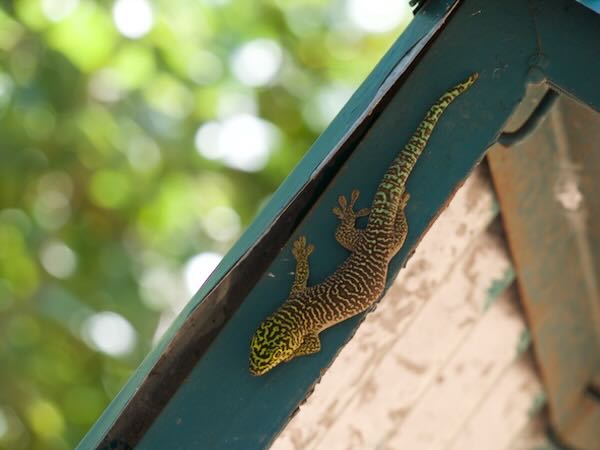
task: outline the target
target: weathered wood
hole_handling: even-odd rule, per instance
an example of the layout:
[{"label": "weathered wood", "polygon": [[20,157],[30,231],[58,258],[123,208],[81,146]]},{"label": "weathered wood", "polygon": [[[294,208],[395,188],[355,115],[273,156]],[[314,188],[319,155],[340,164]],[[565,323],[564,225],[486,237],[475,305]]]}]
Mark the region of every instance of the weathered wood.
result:
[{"label": "weathered wood", "polygon": [[451,446],[463,430],[466,418],[479,412],[480,401],[495,389],[505,373],[514,362],[517,344],[524,329],[524,321],[519,319],[518,309],[513,302],[514,296],[503,294],[466,336],[463,345],[457,348],[457,353],[443,368],[429,390],[425,393],[418,405],[408,413],[402,424],[402,428],[394,433],[386,443],[384,449],[419,448],[443,449]]},{"label": "weathered wood", "polygon": [[600,440],[600,403],[586,390],[600,371],[600,260],[600,235],[597,231],[600,220],[600,203],[596,200],[600,187],[600,154],[596,149],[600,140],[600,116],[563,96],[538,129],[524,141],[509,149],[499,147],[488,154],[503,213],[508,239],[516,265],[521,295],[532,330],[536,354],[548,392],[552,421],[560,438],[566,443],[582,449],[596,449]]},{"label": "weathered wood", "polygon": [[[528,444],[527,450],[541,447],[546,441],[544,426],[536,426],[536,421],[546,419],[542,414],[534,414],[536,400],[541,397],[543,388],[528,351],[527,353],[517,357],[501,372],[497,381],[486,395],[482,397],[477,408],[473,409],[468,418],[453,437],[453,444],[443,449],[452,450],[516,450],[527,434]],[[507,299],[511,303],[518,299]],[[507,345],[513,343],[509,341]]]}]

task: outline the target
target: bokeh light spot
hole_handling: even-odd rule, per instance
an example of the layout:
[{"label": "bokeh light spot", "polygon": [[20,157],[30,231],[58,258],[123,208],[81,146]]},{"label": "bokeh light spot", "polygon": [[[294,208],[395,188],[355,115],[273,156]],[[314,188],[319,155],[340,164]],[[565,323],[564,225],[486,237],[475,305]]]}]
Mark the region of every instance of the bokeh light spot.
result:
[{"label": "bokeh light spot", "polygon": [[208,212],[203,218],[203,225],[207,233],[212,239],[222,242],[226,242],[236,238],[241,229],[241,221],[239,216],[236,211],[229,207],[225,206],[218,206],[208,211]]},{"label": "bokeh light spot", "polygon": [[38,140],[48,138],[54,130],[56,125],[56,117],[54,112],[49,106],[38,106],[29,109],[25,115],[23,125],[27,133],[32,139],[36,139]]},{"label": "bokeh light spot", "polygon": [[14,85],[12,78],[8,75],[0,71],[0,113],[4,107],[8,104],[11,98]]},{"label": "bokeh light spot", "polygon": [[219,136],[221,132],[221,125],[215,121],[209,121],[199,127],[195,135],[195,146],[199,153],[204,157],[211,160],[218,159],[224,156],[223,149],[219,147]]},{"label": "bokeh light spot", "polygon": [[305,107],[303,113],[304,118],[312,129],[318,132],[322,132],[333,120],[352,95],[354,91],[352,87],[340,84],[331,84],[318,90],[317,94]]},{"label": "bokeh light spot", "polygon": [[29,439],[28,433],[19,417],[11,406],[7,405],[0,405],[0,442],[3,446],[2,448],[18,450],[27,446]]},{"label": "bokeh light spot", "polygon": [[151,48],[142,43],[130,42],[126,45],[122,45],[117,53],[114,57],[110,68],[114,70],[119,79],[119,86],[129,89],[137,88],[142,86],[150,80],[156,73],[156,63],[154,54]]},{"label": "bokeh light spot", "polygon": [[92,97],[100,101],[109,103],[111,102],[115,102],[121,99],[123,95],[123,90],[121,84],[121,78],[115,69],[101,69],[93,74],[93,75],[90,79],[88,86],[88,90]]},{"label": "bokeh light spot", "polygon": [[151,30],[154,23],[154,17],[151,5],[147,0],[117,0],[114,5],[113,10],[113,19],[116,27],[120,33],[129,38],[136,39],[143,37]]},{"label": "bokeh light spot", "polygon": [[93,315],[84,321],[82,330],[83,338],[92,348],[112,356],[123,356],[128,354],[134,349],[137,339],[137,335],[135,330],[128,320],[119,314],[109,311],[104,311]]},{"label": "bokeh light spot", "polygon": [[27,411],[27,416],[33,430],[40,435],[46,438],[50,438],[60,436],[64,428],[64,419],[59,409],[51,402],[44,400],[35,400],[29,407]]},{"label": "bokeh light spot", "polygon": [[303,36],[317,32],[320,28],[324,26],[325,20],[325,10],[324,5],[302,3],[297,5],[291,5],[284,10],[285,15],[285,19],[291,31],[298,36]]},{"label": "bokeh light spot", "polygon": [[129,197],[131,190],[131,184],[126,175],[115,171],[106,170],[96,172],[92,177],[89,188],[92,199],[97,205],[107,208],[117,208],[123,205]]},{"label": "bokeh light spot", "polygon": [[222,76],[223,70],[223,65],[219,57],[212,53],[207,51],[198,51],[192,55],[188,62],[187,72],[191,80],[201,85],[209,84],[215,82]]},{"label": "bokeh light spot", "polygon": [[105,9],[94,2],[84,1],[75,10],[61,21],[59,25],[51,28],[48,35],[48,40],[51,45],[70,59],[76,66],[87,72],[96,69],[109,59],[113,51],[117,36],[109,16]]},{"label": "bokeh light spot", "polygon": [[29,250],[24,234],[18,225],[14,225],[0,220],[0,272],[3,278],[11,290],[17,298],[24,296],[30,295],[37,289],[39,280],[37,265],[32,259]]},{"label": "bokeh light spot", "polygon": [[39,179],[37,188],[41,192],[52,190],[56,190],[64,194],[67,198],[71,198],[74,188],[71,178],[66,172],[58,171],[48,172]]},{"label": "bokeh light spot", "polygon": [[258,112],[258,107],[256,98],[252,93],[231,91],[227,91],[222,93],[219,97],[217,105],[217,115],[222,119],[238,114],[243,114],[256,115]]},{"label": "bokeh light spot", "polygon": [[185,265],[184,272],[185,283],[188,293],[191,295],[195,294],[202,285],[208,278],[222,259],[222,255],[212,252],[203,252],[189,259]]},{"label": "bokeh light spot", "polygon": [[233,53],[231,60],[231,68],[236,78],[241,82],[250,86],[264,86],[271,83],[276,77],[281,67],[283,56],[281,48],[277,42],[266,39],[257,39],[244,44]]},{"label": "bokeh light spot", "polygon": [[273,125],[255,116],[249,115],[237,115],[225,120],[222,125],[222,129],[219,138],[219,146],[224,149],[225,155],[223,159],[226,164],[231,167],[246,171],[257,171],[262,169],[268,161],[269,154],[273,147],[275,139],[275,129]]},{"label": "bokeh light spot", "polygon": [[8,418],[6,414],[2,408],[0,408],[0,439],[1,439],[6,435],[7,435],[9,429]]},{"label": "bokeh light spot", "polygon": [[54,22],[57,22],[67,17],[79,4],[79,0],[42,0],[41,5],[42,10],[45,16],[50,20]]},{"label": "bokeh light spot", "polygon": [[47,243],[43,246],[40,252],[40,260],[45,270],[54,277],[62,279],[70,277],[74,272],[77,266],[77,258],[75,253],[66,245],[59,241],[55,240]]},{"label": "bokeh light spot", "polygon": [[126,148],[126,152],[129,162],[133,169],[141,173],[149,173],[158,168],[161,163],[162,158],[160,149],[154,140],[144,135],[134,135],[129,141]]},{"label": "bokeh light spot", "polygon": [[37,186],[38,195],[35,199],[33,209],[35,218],[41,226],[49,230],[56,230],[63,226],[69,219],[71,213],[70,200],[73,194],[74,186],[70,176],[64,172],[57,171],[50,172],[40,177]]},{"label": "bokeh light spot", "polygon": [[249,172],[258,171],[265,167],[269,159],[269,155],[276,145],[279,136],[277,128],[271,123],[249,114],[239,114],[227,118],[221,122],[208,122],[201,126],[196,133],[195,142],[198,152],[203,156],[209,159],[219,159],[229,167]]},{"label": "bokeh light spot", "polygon": [[162,311],[166,309],[173,308],[177,309],[178,305],[181,301],[187,301],[183,287],[183,281],[180,274],[166,267],[160,266],[155,266],[145,270],[139,281],[141,298],[148,307],[154,310]]},{"label": "bokeh light spot", "polygon": [[18,43],[25,33],[25,28],[12,17],[6,14],[4,10],[0,9],[0,49],[8,52],[13,49],[16,44]]},{"label": "bokeh light spot", "polygon": [[346,4],[346,11],[351,21],[358,27],[366,32],[375,33],[382,33],[390,31],[402,23],[407,17],[409,10],[408,1],[388,0],[348,0]]},{"label": "bokeh light spot", "polygon": [[50,230],[57,230],[68,221],[70,214],[70,205],[67,197],[62,192],[54,190],[41,192],[35,200],[33,207],[34,216],[38,223],[43,227]]},{"label": "bokeh light spot", "polygon": [[176,78],[164,75],[160,75],[147,84],[144,91],[144,95],[149,104],[161,112],[175,119],[181,119],[191,112],[193,108],[192,94],[185,85],[179,82]]}]

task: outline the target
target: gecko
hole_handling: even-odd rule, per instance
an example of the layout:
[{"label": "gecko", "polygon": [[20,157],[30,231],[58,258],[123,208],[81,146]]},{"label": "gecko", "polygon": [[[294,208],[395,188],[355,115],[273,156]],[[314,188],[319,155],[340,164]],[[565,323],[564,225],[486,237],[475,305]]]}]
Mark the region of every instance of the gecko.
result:
[{"label": "gecko", "polygon": [[[404,244],[408,231],[408,225],[404,209],[411,196],[406,191],[406,182],[440,117],[452,101],[472,86],[478,78],[478,73],[474,73],[465,80],[444,93],[430,108],[412,136],[384,174],[376,191],[370,208],[363,208],[355,211],[355,206],[360,194],[359,190],[353,190],[349,200],[343,195],[338,197],[338,205],[332,209],[333,214],[341,220],[335,231],[335,240],[351,253],[337,269],[322,282],[308,287],[309,271],[308,257],[314,252],[314,245],[308,243],[305,236],[298,237],[293,244],[292,251],[296,264],[292,286],[285,302],[259,325],[251,340],[249,368],[251,374],[258,376],[266,373],[278,365],[299,356],[312,354],[321,350],[319,333],[328,328],[369,309],[384,292],[389,262]],[[366,216],[368,220],[366,227],[361,229],[356,227],[356,219]]]}]

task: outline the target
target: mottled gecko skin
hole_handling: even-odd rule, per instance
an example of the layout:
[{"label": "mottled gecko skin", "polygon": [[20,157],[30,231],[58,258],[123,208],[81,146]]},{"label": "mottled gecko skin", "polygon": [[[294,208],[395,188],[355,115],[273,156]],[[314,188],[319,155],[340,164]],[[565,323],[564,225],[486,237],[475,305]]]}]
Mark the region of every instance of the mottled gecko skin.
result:
[{"label": "mottled gecko skin", "polygon": [[[250,372],[254,375],[262,375],[281,363],[298,356],[315,353],[320,350],[319,332],[364,311],[374,304],[384,291],[389,261],[403,245],[408,229],[404,209],[410,196],[405,190],[406,181],[426,145],[435,125],[444,111],[454,99],[467,90],[479,78],[476,73],[442,95],[430,109],[404,148],[395,159],[383,177],[375,194],[371,208],[354,211],[354,205],[359,195],[358,190],[353,190],[349,204],[344,196],[338,197],[339,206],[332,211],[341,221],[335,234],[336,240],[351,253],[336,271],[322,282],[313,286],[307,286],[309,275],[308,257],[314,250],[314,245],[308,245],[305,237],[301,236],[294,242],[292,251],[297,263],[294,282],[287,300],[278,310],[262,322],[252,338],[250,357]],[[369,215],[366,229],[357,229],[355,223],[357,218]]]}]

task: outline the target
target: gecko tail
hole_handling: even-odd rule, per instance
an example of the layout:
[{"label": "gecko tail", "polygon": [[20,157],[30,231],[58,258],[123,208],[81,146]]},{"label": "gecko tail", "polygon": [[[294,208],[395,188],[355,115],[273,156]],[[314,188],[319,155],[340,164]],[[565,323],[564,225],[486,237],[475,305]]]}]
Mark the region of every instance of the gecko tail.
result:
[{"label": "gecko tail", "polygon": [[419,157],[426,146],[435,126],[443,113],[456,98],[469,89],[479,78],[479,73],[475,72],[462,82],[447,91],[432,105],[403,149],[395,159],[381,181],[374,200],[373,211],[390,212],[394,216],[400,198],[404,191],[406,182]]},{"label": "gecko tail", "polygon": [[453,101],[472,86],[476,82],[479,77],[479,73],[475,72],[465,80],[446,92],[432,105],[404,148],[396,158],[390,167],[389,174],[396,179],[399,186],[404,186],[417,161],[427,144],[435,126],[444,112]]}]

